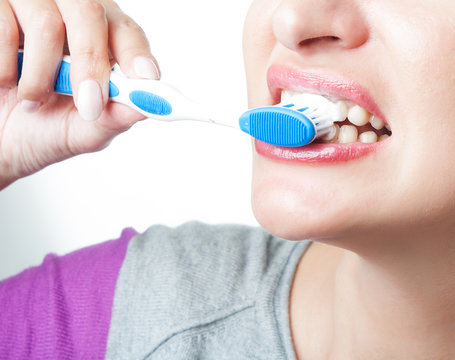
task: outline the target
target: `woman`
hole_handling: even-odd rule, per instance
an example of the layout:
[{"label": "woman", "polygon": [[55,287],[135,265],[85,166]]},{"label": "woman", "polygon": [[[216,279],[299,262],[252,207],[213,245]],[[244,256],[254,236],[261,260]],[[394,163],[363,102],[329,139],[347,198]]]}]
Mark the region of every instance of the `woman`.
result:
[{"label": "woman", "polygon": [[[250,107],[278,103],[282,92],[313,92],[363,109],[389,124],[391,137],[376,143],[318,144],[296,149],[282,149],[254,141],[253,209],[261,225],[273,235],[296,242],[284,241],[256,229],[188,224],[176,229],[154,227],[138,237],[128,229],[117,242],[83,250],[61,259],[47,258],[42,266],[0,283],[0,299],[2,303],[0,357],[46,354],[52,357],[162,358],[303,359],[455,359],[454,270],[455,160],[450,156],[455,129],[452,112],[455,95],[451,56],[455,45],[455,5],[447,0],[419,2],[408,0],[254,0],[245,23],[244,49]],[[40,21],[28,16],[29,7],[19,1],[3,2],[0,12],[6,32],[2,45],[1,106],[1,187],[46,166],[79,153],[100,150],[118,133],[130,127],[140,116],[120,105],[106,104],[109,51],[127,75],[154,78],[160,76],[141,31],[110,1],[65,2],[34,1]],[[65,41],[65,28],[74,68],[72,76],[76,108],[70,99],[49,94]],[[15,16],[25,33],[25,65],[19,88],[15,88],[15,64],[19,38]],[[54,343],[38,330],[38,322],[59,324],[51,328]],[[80,344],[84,333],[100,337],[89,350]],[[14,326],[12,312],[17,319],[29,315],[33,320]],[[92,297],[83,296],[83,285],[87,286]],[[36,339],[42,339],[49,346],[42,349]],[[37,319],[36,310],[50,310]],[[37,286],[48,290],[35,294]],[[35,77],[38,68],[42,77]]]}]

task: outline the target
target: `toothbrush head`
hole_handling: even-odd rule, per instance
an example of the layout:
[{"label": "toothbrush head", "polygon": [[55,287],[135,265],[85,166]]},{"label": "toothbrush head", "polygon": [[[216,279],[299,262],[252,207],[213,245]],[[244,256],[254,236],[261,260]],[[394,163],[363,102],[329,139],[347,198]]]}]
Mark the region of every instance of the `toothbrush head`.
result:
[{"label": "toothbrush head", "polygon": [[279,146],[295,147],[302,146],[312,142],[316,136],[316,127],[312,120],[302,112],[295,110],[290,107],[267,106],[253,109],[246,112],[240,117],[239,121],[240,129],[258,140],[271,144]]},{"label": "toothbrush head", "polygon": [[329,133],[333,127],[334,120],[330,114],[316,107],[301,107],[293,104],[281,105],[256,108],[246,112],[239,118],[239,125],[242,130],[258,140],[274,145],[288,147],[300,147],[313,142],[316,138],[321,137]]}]

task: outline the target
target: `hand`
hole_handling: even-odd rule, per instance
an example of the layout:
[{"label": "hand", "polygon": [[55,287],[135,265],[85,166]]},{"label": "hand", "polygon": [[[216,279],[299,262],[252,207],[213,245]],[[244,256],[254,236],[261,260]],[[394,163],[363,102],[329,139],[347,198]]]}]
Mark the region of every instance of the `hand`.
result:
[{"label": "hand", "polygon": [[[8,0],[0,0],[0,190],[17,179],[33,173],[51,164],[82,153],[97,151],[107,146],[113,138],[144,117],[121,104],[108,103],[110,68],[116,61],[127,76],[156,79],[160,76],[156,61],[150,53],[149,44],[141,28],[111,0]],[[55,77],[64,53],[71,54],[71,80],[74,96],[70,97],[53,93]],[[17,86],[17,52],[23,43],[24,59],[21,79]]]}]

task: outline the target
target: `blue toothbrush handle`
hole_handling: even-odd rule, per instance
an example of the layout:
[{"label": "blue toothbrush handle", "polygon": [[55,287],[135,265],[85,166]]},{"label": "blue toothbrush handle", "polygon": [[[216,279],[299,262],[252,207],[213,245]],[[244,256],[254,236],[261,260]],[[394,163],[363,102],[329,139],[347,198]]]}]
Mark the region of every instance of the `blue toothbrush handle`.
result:
[{"label": "blue toothbrush handle", "polygon": [[[55,92],[60,94],[71,95],[73,94],[72,89],[70,78],[70,63],[66,61],[62,61],[59,72],[58,72],[54,89]],[[119,90],[117,86],[110,80],[109,87],[109,97],[113,98],[119,95]],[[20,79],[22,74],[23,56],[23,52],[19,52],[18,55],[17,65],[18,67],[18,80]]]},{"label": "blue toothbrush handle", "polygon": [[[214,111],[194,102],[186,97],[177,89],[172,85],[156,80],[136,79],[128,78],[120,74],[116,71],[111,71],[109,86],[109,100],[126,105],[143,114],[144,116],[158,120],[170,121],[181,120],[194,120],[227,125],[230,123],[224,120],[220,121],[213,116]],[[54,92],[71,96],[73,93],[70,78],[70,58],[65,56],[62,61],[56,80]],[[17,63],[19,80],[22,73],[23,59],[24,53],[19,50]]]},{"label": "blue toothbrush handle", "polygon": [[[170,85],[165,85],[158,81],[148,80],[127,79],[111,71],[111,79],[109,82],[109,100],[121,103],[127,105],[140,112],[146,116],[155,118],[159,120],[178,120],[181,118],[176,118],[171,105],[165,98],[154,93],[164,89],[173,96],[175,89],[170,89]],[[56,78],[54,89],[56,93],[72,96],[73,94],[70,78],[70,70],[71,66],[69,61],[65,61],[66,56],[62,62]],[[21,50],[18,54],[17,64],[18,68],[18,82],[22,74],[22,70],[24,53]]]}]

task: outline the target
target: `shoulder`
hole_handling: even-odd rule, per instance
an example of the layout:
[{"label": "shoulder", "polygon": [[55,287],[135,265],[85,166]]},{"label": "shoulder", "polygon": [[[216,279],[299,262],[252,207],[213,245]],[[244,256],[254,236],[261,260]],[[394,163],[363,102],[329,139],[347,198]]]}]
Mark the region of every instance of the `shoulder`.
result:
[{"label": "shoulder", "polygon": [[[288,254],[296,244],[274,237],[261,228],[242,225],[209,225],[198,222],[190,222],[174,228],[159,225],[149,228],[144,234],[136,236],[129,245],[127,254],[119,281],[128,279],[128,283],[142,284],[145,277],[148,285],[152,282],[157,283],[181,285],[173,291],[182,297],[210,291],[212,302],[225,301],[227,296],[231,301],[234,297],[241,299],[253,298],[262,279],[273,266]],[[211,286],[206,288],[206,281],[210,281]],[[228,284],[235,284],[234,288],[229,288]],[[218,289],[217,293],[212,294],[214,289]]]},{"label": "shoulder", "polygon": [[[242,326],[250,329],[255,327],[255,304],[262,293],[275,284],[294,249],[303,245],[274,237],[261,228],[241,225],[209,225],[197,222],[190,222],[175,228],[157,225],[150,228],[143,234],[136,236],[129,244],[127,255],[118,280],[108,347],[108,358],[123,358],[125,350],[134,358],[143,358],[151,352],[163,351],[163,344],[173,343],[175,347],[185,346],[205,335],[204,331],[218,332],[212,328],[222,328],[224,332],[235,331],[224,338],[234,339],[240,335]],[[178,341],[178,337],[188,339],[182,342]]]},{"label": "shoulder", "polygon": [[15,276],[0,282],[0,359],[50,358],[88,357],[95,358],[103,358],[105,353],[116,281],[124,259],[129,240],[137,233],[131,229],[125,229],[120,238],[84,248],[61,257],[54,254],[47,255],[41,265],[30,268]]}]

